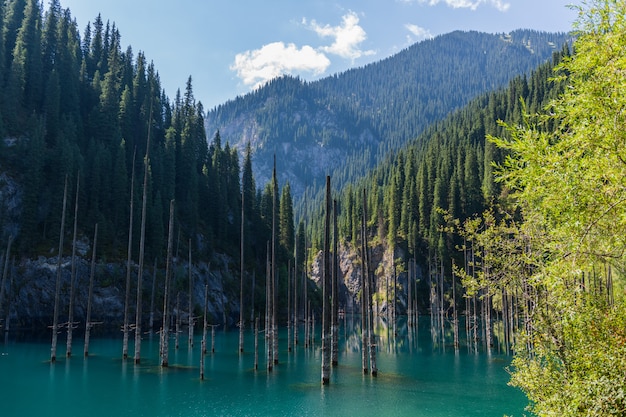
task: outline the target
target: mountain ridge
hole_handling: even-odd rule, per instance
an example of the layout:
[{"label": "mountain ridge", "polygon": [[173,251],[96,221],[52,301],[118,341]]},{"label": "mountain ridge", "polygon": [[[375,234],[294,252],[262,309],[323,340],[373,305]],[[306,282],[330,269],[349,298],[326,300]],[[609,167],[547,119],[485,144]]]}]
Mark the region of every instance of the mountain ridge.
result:
[{"label": "mountain ridge", "polygon": [[253,165],[258,184],[265,184],[271,177],[273,156],[276,154],[279,182],[289,182],[295,198],[302,197],[309,187],[314,195],[317,184],[322,184],[324,175],[333,175],[334,184],[340,186],[362,176],[388,154],[415,138],[430,124],[440,120],[452,111],[465,105],[473,98],[483,93],[504,87],[515,76],[528,73],[547,60],[566,43],[572,40],[569,34],[540,32],[531,30],[519,30],[506,34],[456,31],[417,43],[388,58],[308,83],[297,77],[285,76],[273,80],[257,90],[218,106],[207,113],[205,125],[209,139],[219,130],[222,139],[241,152],[249,141],[253,155]]}]

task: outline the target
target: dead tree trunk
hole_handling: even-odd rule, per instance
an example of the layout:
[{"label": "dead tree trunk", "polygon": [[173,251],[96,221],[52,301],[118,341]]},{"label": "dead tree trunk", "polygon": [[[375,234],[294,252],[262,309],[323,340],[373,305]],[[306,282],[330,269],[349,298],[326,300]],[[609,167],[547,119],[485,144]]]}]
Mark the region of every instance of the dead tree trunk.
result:
[{"label": "dead tree trunk", "polygon": [[53,317],[51,351],[51,361],[52,363],[56,362],[56,355],[58,331],[59,327],[58,320],[58,315],[61,279],[62,272],[61,270],[63,250],[63,246],[65,222],[67,195],[67,184],[68,180],[66,174],[65,181],[63,203],[62,215],[60,232],[57,265],[56,287],[55,292],[55,299]]},{"label": "dead tree trunk", "polygon": [[288,335],[287,338],[288,348],[288,352],[292,352],[291,339],[291,327],[292,323],[291,316],[291,310],[292,306],[291,301],[291,282],[292,278],[291,259],[288,262],[288,277],[287,281],[288,291],[288,295],[287,322]]},{"label": "dead tree trunk", "polygon": [[362,369],[364,374],[369,373],[368,358],[367,317],[367,298],[368,300],[366,282],[366,251],[365,244],[366,222],[365,214],[363,213],[361,228],[361,342],[362,364]]},{"label": "dead tree trunk", "polygon": [[[4,265],[2,279],[0,283],[0,314],[4,313],[3,303],[4,299],[4,293],[6,284],[6,280],[8,275],[8,270],[10,253],[12,244],[13,236],[11,235],[8,239],[6,253],[4,260]],[[1,324],[1,318],[0,321]]]},{"label": "dead tree trunk", "polygon": [[239,308],[240,312],[239,323],[239,352],[242,353],[244,352],[244,321],[243,302],[243,298],[244,290],[243,292],[244,274],[244,224],[245,219],[244,214],[244,195],[243,186],[241,196],[242,196],[241,209],[241,220],[240,243],[240,304]]},{"label": "dead tree trunk", "polygon": [[272,312],[272,299],[271,295],[272,291],[271,268],[270,257],[271,256],[270,249],[270,241],[267,242],[266,263],[266,297],[265,320],[265,335],[267,359],[267,371],[271,372],[273,368],[273,353],[272,324],[271,320]]},{"label": "dead tree trunk", "polygon": [[[373,274],[371,270],[371,261],[369,253],[369,246],[367,232],[364,230],[365,261],[366,260],[365,264],[367,296],[367,312],[368,318],[367,318],[369,354],[370,354],[370,360],[371,376],[377,377],[376,352],[375,335],[373,329],[373,318],[372,297],[375,290],[373,283]],[[363,194],[363,207],[364,219],[367,219],[367,206],[366,193],[364,189]]]},{"label": "dead tree trunk", "polygon": [[339,259],[338,248],[337,202],[337,201],[333,199],[333,245],[332,278],[332,341],[331,364],[333,367],[338,365],[338,301],[339,293],[338,288],[339,272],[338,263]]},{"label": "dead tree trunk", "polygon": [[151,297],[150,311],[149,320],[149,331],[151,335],[154,328],[154,309],[155,299],[156,285],[157,265],[157,261],[156,257],[154,261],[153,272],[152,282]]},{"label": "dead tree trunk", "polygon": [[194,330],[195,320],[193,312],[193,281],[192,268],[191,245],[191,239],[189,239],[189,251],[188,268],[189,290],[189,296],[188,309],[189,313],[188,318],[188,346],[192,348],[194,339]]},{"label": "dead tree trunk", "polygon": [[453,292],[452,296],[453,316],[453,324],[454,340],[454,344],[455,350],[459,350],[459,328],[456,298],[456,275],[454,269],[454,259],[452,265],[452,288]]},{"label": "dead tree trunk", "polygon": [[208,301],[208,284],[205,284],[204,302],[203,325],[203,332],[201,350],[201,355],[205,355],[207,352],[206,340],[207,334],[208,323],[207,319]]},{"label": "dead tree trunk", "polygon": [[176,312],[175,333],[175,349],[179,349],[179,338],[181,331],[181,325],[180,296],[180,292],[177,293],[176,308]]},{"label": "dead tree trunk", "polygon": [[79,183],[80,176],[77,176],[77,185],[75,199],[74,221],[73,228],[72,254],[71,261],[70,290],[69,307],[67,329],[66,357],[70,358],[72,353],[73,333],[73,329],[75,328],[74,317],[74,307],[76,272],[76,251],[77,229],[78,207]]},{"label": "dead tree trunk", "polygon": [[166,260],[166,268],[164,292],[163,322],[161,332],[161,367],[169,367],[168,351],[169,347],[169,289],[172,265],[173,228],[174,216],[174,200],[170,200],[170,207],[168,235],[168,242]]},{"label": "dead tree trunk", "polygon": [[144,175],[143,188],[141,222],[139,256],[139,260],[137,280],[137,301],[135,327],[135,356],[134,360],[135,364],[140,364],[141,341],[142,333],[141,329],[142,311],[142,288],[145,246],[145,235],[146,221],[147,199],[147,193],[150,158],[150,134],[152,122],[152,105],[151,103],[150,115],[148,122],[148,134],[146,148],[146,154],[144,160]]},{"label": "dead tree trunk", "polygon": [[294,287],[293,291],[294,293],[294,315],[293,324],[294,328],[293,341],[294,347],[297,347],[298,343],[298,327],[299,323],[298,312],[298,300],[299,296],[298,291],[298,268],[297,245],[297,238],[294,249],[294,269],[293,273]]},{"label": "dead tree trunk", "polygon": [[411,286],[413,262],[409,260],[407,276],[407,326],[412,328],[413,324],[413,320],[412,301],[413,296],[412,295],[412,284]]},{"label": "dead tree trunk", "polygon": [[91,323],[91,315],[93,292],[95,274],[96,256],[97,243],[98,233],[98,223],[96,223],[95,226],[91,264],[90,277],[88,295],[88,302],[87,307],[85,329],[84,352],[84,356],[87,357],[89,352],[90,332],[91,329],[95,323]]},{"label": "dead tree trunk", "polygon": [[258,351],[258,337],[259,319],[257,316],[255,320],[254,333],[254,341],[255,339],[254,346],[255,351],[254,362],[254,367],[255,371],[258,370],[258,362],[259,358]]},{"label": "dead tree trunk", "polygon": [[135,161],[136,151],[133,155],[133,159],[131,179],[130,196],[130,213],[128,237],[127,256],[126,281],[125,303],[124,310],[124,321],[122,330],[123,332],[123,359],[128,359],[129,324],[129,312],[128,314],[130,299],[131,271],[132,265],[132,244],[133,232],[134,210],[134,190],[135,168]]},{"label": "dead tree trunk", "polygon": [[272,320],[273,360],[275,366],[279,363],[278,349],[279,341],[277,322],[277,305],[276,300],[278,283],[276,259],[276,222],[278,203],[278,186],[276,174],[276,159],[274,155],[273,176],[273,196],[272,219],[272,253],[271,268],[272,290]]},{"label": "dead tree trunk", "polygon": [[321,373],[322,385],[329,385],[330,372],[331,340],[331,336],[330,332],[331,328],[331,292],[330,249],[330,227],[331,205],[330,176],[326,176],[326,202],[325,219],[324,242],[322,280],[323,302],[322,327],[322,358]]}]

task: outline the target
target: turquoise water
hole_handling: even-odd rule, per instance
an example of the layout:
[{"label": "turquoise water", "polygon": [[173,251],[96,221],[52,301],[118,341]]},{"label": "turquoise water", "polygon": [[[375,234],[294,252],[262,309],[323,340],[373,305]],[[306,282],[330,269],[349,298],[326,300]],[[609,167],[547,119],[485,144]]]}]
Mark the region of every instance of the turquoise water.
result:
[{"label": "turquoise water", "polygon": [[159,337],[146,335],[142,344],[142,364],[137,366],[121,359],[121,337],[91,337],[89,358],[82,358],[82,338],[74,337],[74,357],[65,359],[65,335],[60,335],[56,364],[49,363],[50,342],[46,336],[34,341],[17,341],[9,335],[0,346],[0,415],[5,416],[355,416],[483,416],[522,415],[526,401],[522,393],[506,385],[508,378],[506,369],[511,357],[497,354],[475,354],[462,347],[457,353],[451,347],[433,346],[427,320],[422,320],[418,331],[409,336],[400,325],[400,336],[393,338],[384,328],[379,336],[378,361],[379,376],[362,375],[358,336],[341,329],[339,366],[332,369],[330,385],[321,387],[319,336],[315,348],[305,349],[301,343],[292,353],[287,352],[286,330],[281,333],[279,363],[270,374],[265,371],[264,339],[259,339],[259,371],[254,370],[254,337],[252,331],[246,331],[245,353],[238,354],[238,330],[217,331],[215,335],[215,352],[205,355],[205,381],[199,379],[200,335],[196,337],[193,349],[188,349],[186,332],[182,333],[180,349],[171,348],[169,369],[158,366]]}]

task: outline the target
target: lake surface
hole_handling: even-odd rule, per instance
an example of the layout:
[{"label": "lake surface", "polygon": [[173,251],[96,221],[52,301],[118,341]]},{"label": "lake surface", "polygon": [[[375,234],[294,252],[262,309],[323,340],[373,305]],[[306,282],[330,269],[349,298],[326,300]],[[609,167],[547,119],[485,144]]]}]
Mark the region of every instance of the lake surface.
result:
[{"label": "lake surface", "polygon": [[[199,380],[201,329],[197,326],[194,347],[188,348],[186,331],[181,334],[179,350],[170,342],[169,368],[159,367],[159,335],[146,335],[142,344],[141,365],[135,366],[132,359],[121,360],[122,337],[92,335],[89,358],[83,358],[82,332],[75,334],[72,358],[65,358],[65,334],[60,334],[56,363],[50,363],[50,337],[46,334],[36,338],[10,333],[0,343],[0,415],[5,417],[22,416],[388,416],[522,416],[527,401],[520,391],[506,385],[509,377],[505,369],[512,358],[502,354],[473,353],[463,346],[457,352],[450,346],[432,344],[428,318],[423,317],[414,331],[408,332],[406,326],[399,322],[397,338],[383,326],[378,325],[378,378],[362,374],[359,337],[348,320],[340,330],[338,367],[332,368],[329,386],[321,386],[321,360],[319,326],[314,348],[305,349],[302,341],[304,329],[300,329],[301,342],[290,354],[287,350],[287,330],[281,331],[279,361],[270,374],[266,370],[264,338],[259,337],[259,370],[254,370],[254,333],[250,330],[245,331],[245,353],[238,354],[238,329],[215,332],[215,352],[211,353],[210,332],[208,338],[208,353],[205,357],[205,380]],[[135,352],[131,342],[129,352]]]}]

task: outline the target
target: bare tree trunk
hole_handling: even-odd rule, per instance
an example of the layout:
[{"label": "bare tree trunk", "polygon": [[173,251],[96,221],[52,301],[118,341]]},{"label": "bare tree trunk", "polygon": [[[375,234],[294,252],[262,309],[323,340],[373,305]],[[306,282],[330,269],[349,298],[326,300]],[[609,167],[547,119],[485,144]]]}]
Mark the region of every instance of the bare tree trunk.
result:
[{"label": "bare tree trunk", "polygon": [[366,374],[369,372],[368,359],[368,354],[367,319],[368,315],[367,308],[367,298],[368,300],[366,281],[366,251],[365,244],[366,222],[365,214],[363,214],[361,229],[361,339],[362,367],[363,373]]},{"label": "bare tree trunk", "polygon": [[147,195],[148,179],[150,159],[150,136],[152,121],[152,104],[151,102],[150,115],[148,122],[148,134],[146,148],[146,154],[144,160],[144,175],[143,188],[140,237],[139,260],[137,280],[137,301],[135,327],[135,356],[134,360],[135,364],[140,364],[141,339],[142,335],[141,327],[142,313],[142,290],[145,244],[146,213],[147,207]]},{"label": "bare tree trunk", "polygon": [[338,366],[338,301],[339,293],[338,288],[339,272],[338,263],[339,259],[338,248],[338,236],[337,213],[337,201],[333,199],[333,237],[334,241],[332,269],[332,295],[331,293],[332,301],[332,343],[331,362],[332,366]]},{"label": "bare tree trunk", "polygon": [[175,349],[179,349],[179,336],[181,332],[181,320],[180,299],[180,292],[178,292],[177,295],[176,312],[175,333]]},{"label": "bare tree trunk", "polygon": [[[0,285],[0,314],[4,313],[3,303],[4,299],[4,293],[6,284],[6,280],[8,275],[8,270],[10,253],[12,244],[13,236],[11,235],[8,239],[6,253],[4,260],[4,265],[2,279]],[[1,324],[1,318],[0,321]]]},{"label": "bare tree trunk", "polygon": [[[373,329],[373,318],[372,297],[375,292],[375,289],[373,283],[373,275],[371,269],[371,261],[369,253],[369,244],[366,230],[365,229],[364,238],[365,242],[366,276],[367,298],[367,306],[368,316],[367,321],[368,333],[371,375],[377,377],[376,352],[377,346],[375,342],[375,335]],[[363,195],[363,205],[364,219],[367,219],[367,206],[366,193],[364,188]]]},{"label": "bare tree trunk", "polygon": [[413,324],[412,299],[412,284],[411,286],[413,262],[409,260],[407,276],[407,326],[412,328]]},{"label": "bare tree trunk", "polygon": [[266,348],[267,358],[267,371],[271,372],[273,368],[273,342],[272,333],[273,333],[271,320],[272,314],[272,278],[270,256],[271,256],[270,249],[270,241],[267,242],[266,263],[266,298],[265,331]]},{"label": "bare tree trunk", "polygon": [[292,352],[291,339],[291,325],[292,321],[291,318],[291,310],[292,306],[291,301],[291,282],[292,278],[291,263],[291,259],[289,259],[288,264],[288,293],[287,324],[288,334],[287,338],[288,346],[288,352]]},{"label": "bare tree trunk", "polygon": [[239,352],[242,353],[244,352],[244,323],[243,300],[244,266],[244,224],[245,219],[244,214],[244,195],[243,186],[241,196],[242,196],[241,209],[241,222],[240,245],[240,304],[239,308],[240,312],[239,323]]},{"label": "bare tree trunk", "polygon": [[293,343],[296,348],[298,344],[298,329],[299,325],[298,310],[298,300],[299,296],[298,291],[298,269],[297,246],[297,238],[296,241],[294,251],[294,269],[293,273],[294,287],[293,291],[294,293],[294,315],[293,324],[294,328]]},{"label": "bare tree trunk", "polygon": [[273,354],[273,361],[276,366],[279,362],[278,349],[279,341],[278,343],[277,311],[277,305],[276,300],[278,283],[276,259],[276,220],[278,204],[277,197],[278,199],[278,189],[276,173],[276,160],[274,155],[273,180],[273,197],[272,220],[272,253],[271,268],[272,290],[272,326]]},{"label": "bare tree trunk", "polygon": [[203,331],[201,351],[201,355],[205,355],[207,352],[207,346],[206,342],[208,323],[207,319],[208,299],[208,284],[205,284],[204,306],[203,323]]},{"label": "bare tree trunk", "polygon": [[127,256],[126,281],[125,303],[124,310],[124,321],[122,330],[123,332],[123,359],[127,359],[128,357],[129,324],[129,312],[128,314],[130,299],[131,271],[132,265],[132,244],[133,232],[134,210],[134,191],[135,169],[135,164],[136,150],[133,155],[130,194],[130,213],[128,237]]},{"label": "bare tree trunk", "polygon": [[56,355],[58,331],[59,327],[58,320],[59,298],[60,294],[61,278],[62,271],[61,270],[63,250],[63,246],[65,222],[67,195],[67,185],[68,179],[66,174],[65,181],[63,203],[62,215],[60,232],[57,265],[56,287],[52,329],[51,356],[51,361],[52,363],[56,362]]},{"label": "bare tree trunk", "polygon": [[454,270],[454,259],[452,262],[452,276],[453,280],[452,285],[453,295],[452,299],[453,309],[453,323],[454,341],[454,345],[456,351],[459,347],[459,335],[458,318],[456,300],[456,276]]},{"label": "bare tree trunk", "polygon": [[259,362],[258,345],[259,319],[257,316],[255,320],[254,333],[254,341],[255,339],[254,347],[255,345],[254,367],[255,371],[258,370],[258,360]]},{"label": "bare tree trunk", "polygon": [[74,319],[74,307],[76,272],[76,251],[77,229],[78,207],[78,200],[80,180],[80,176],[77,174],[77,185],[75,199],[74,221],[73,230],[72,253],[71,264],[70,287],[70,295],[67,330],[66,357],[70,358],[72,353],[73,331],[75,326]]},{"label": "bare tree trunk", "polygon": [[[305,348],[308,348],[310,343],[309,323],[310,315],[309,317],[310,307],[309,307],[310,303],[308,299],[308,283],[307,279],[308,267],[308,257],[309,256],[305,255],[305,267],[303,273],[303,281],[304,303],[303,310],[305,329]],[[305,254],[307,254],[307,250],[306,235],[305,236]]]},{"label": "bare tree trunk", "polygon": [[254,321],[256,312],[255,309],[255,299],[256,283],[256,279],[255,270],[253,270],[252,277],[252,285],[250,297],[250,307],[251,305],[250,314],[250,320],[251,324]]},{"label": "bare tree trunk", "polygon": [[161,367],[169,367],[169,361],[168,357],[169,349],[169,289],[172,265],[173,228],[174,224],[174,200],[170,200],[170,207],[168,235],[168,242],[166,260],[166,268],[164,292],[163,322],[161,332]]},{"label": "bare tree trunk", "polygon": [[329,385],[331,350],[331,336],[330,332],[331,328],[331,295],[330,246],[330,228],[331,206],[330,176],[326,176],[326,200],[325,219],[324,242],[322,280],[323,302],[322,327],[322,358],[321,373],[322,385]]},{"label": "bare tree trunk", "polygon": [[149,330],[150,334],[152,334],[154,327],[154,310],[155,298],[156,286],[157,264],[157,260],[155,257],[153,269],[153,274],[151,294],[150,314],[149,317]]},{"label": "bare tree trunk", "polygon": [[193,312],[193,281],[192,268],[191,245],[191,239],[189,239],[189,256],[188,263],[189,295],[189,302],[188,307],[189,311],[188,322],[188,335],[189,333],[188,342],[188,346],[193,348],[194,336],[194,330],[195,320]]},{"label": "bare tree trunk", "polygon": [[84,356],[87,357],[89,350],[90,335],[90,331],[94,323],[91,322],[91,314],[94,282],[96,261],[96,255],[98,232],[98,223],[96,223],[95,227],[93,243],[93,249],[91,263],[90,279],[89,283],[88,298],[88,302],[86,316],[85,330],[84,351]]},{"label": "bare tree trunk", "polygon": [[216,325],[211,325],[211,352],[214,353],[215,353],[215,328],[218,326]]}]

